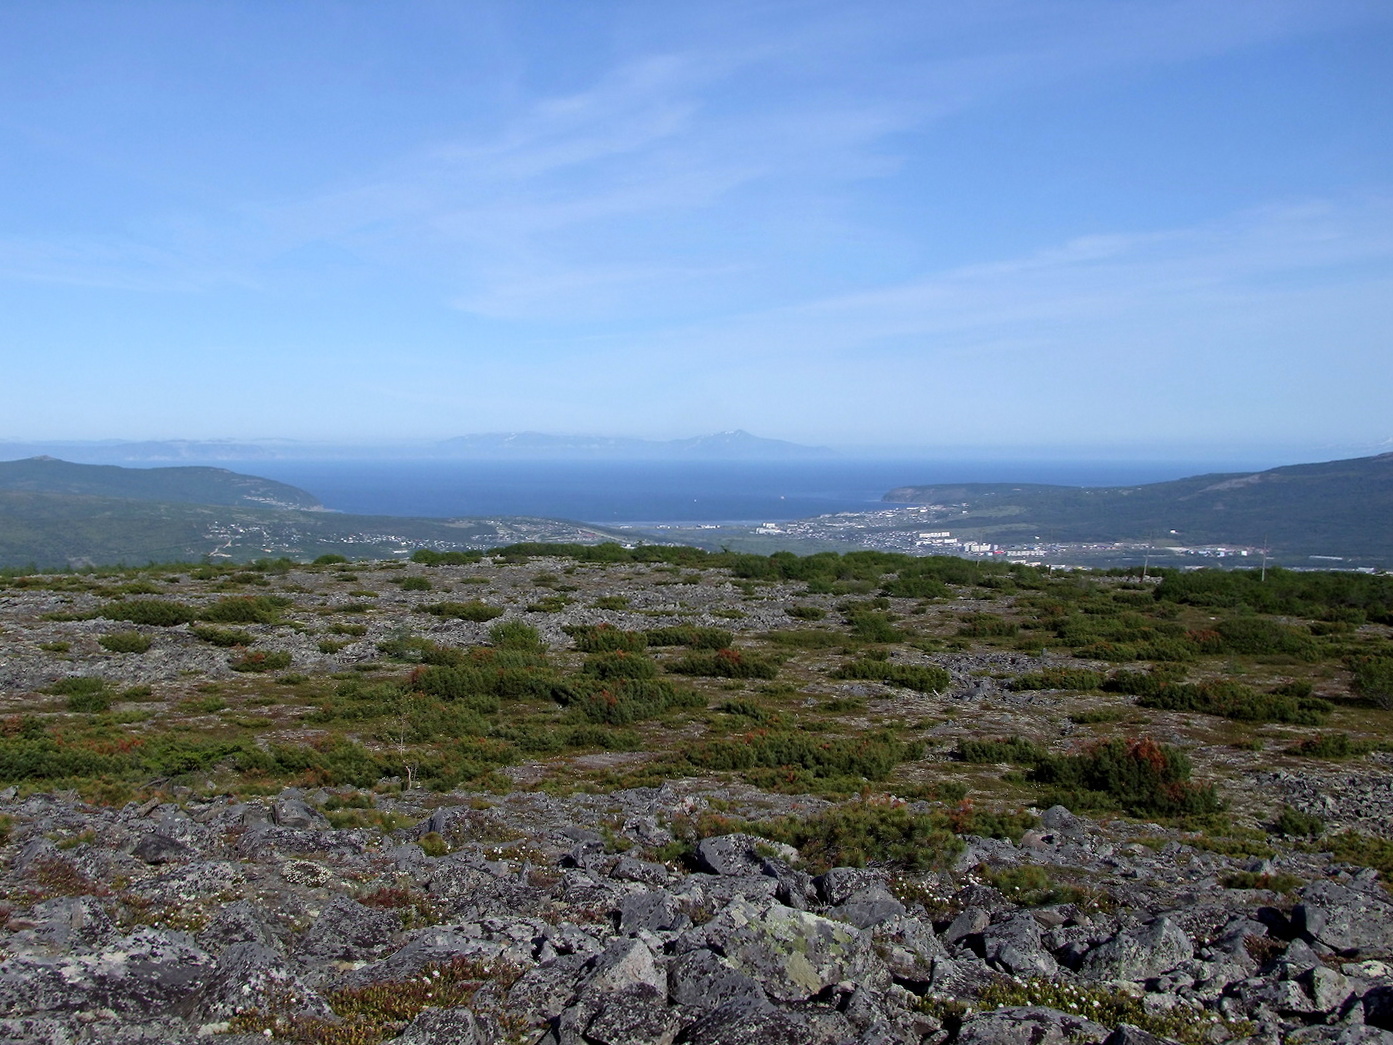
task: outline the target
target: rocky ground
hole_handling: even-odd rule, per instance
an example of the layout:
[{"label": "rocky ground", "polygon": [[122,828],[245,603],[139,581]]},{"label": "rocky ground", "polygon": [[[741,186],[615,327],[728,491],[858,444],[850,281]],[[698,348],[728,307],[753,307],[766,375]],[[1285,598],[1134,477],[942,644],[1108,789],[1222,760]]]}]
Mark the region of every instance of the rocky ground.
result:
[{"label": "rocky ground", "polygon": [[[218,1042],[615,1045],[762,1043],[1381,1042],[1393,1043],[1393,901],[1380,875],[1393,821],[1385,718],[1349,701],[1344,677],[1327,662],[1226,662],[1223,669],[1270,681],[1309,676],[1338,705],[1331,722],[1366,742],[1352,755],[1320,760],[1288,753],[1309,728],[1140,709],[1113,693],[1015,691],[1011,678],[1049,666],[1099,666],[1039,642],[962,640],[962,624],[989,612],[1026,620],[1022,607],[979,587],[933,603],[896,598],[877,608],[901,630],[874,643],[840,593],[811,594],[795,583],[748,585],[722,572],[521,561],[439,568],[331,566],[264,574],[29,580],[0,590],[3,703],[0,808],[0,1045]],[[286,743],[308,753],[350,741],[389,766],[410,754],[377,719],[349,718],[331,679],[403,686],[424,669],[384,657],[408,632],[451,649],[489,645],[490,623],[416,616],[422,604],[468,597],[533,627],[548,649],[546,671],[584,671],[566,627],[727,627],[746,655],[779,655],[778,679],[692,678],[697,699],[635,722],[583,722],[549,700],[504,701],[472,726],[495,753],[478,780],[427,790],[399,773],[352,783],[325,781],[326,769],[238,768],[236,751]],[[1227,810],[1202,822],[1043,807],[1021,768],[967,764],[953,754],[967,737],[1019,735],[1057,750],[1141,732],[1187,749],[1199,778],[1217,783]],[[916,743],[893,769],[849,794],[842,778],[705,770],[682,758],[702,743],[794,729],[828,741],[888,728]],[[251,645],[216,645],[190,625],[125,625],[95,611],[173,591],[190,607],[274,592],[290,601],[285,618],[244,624]],[[934,824],[915,851],[857,852],[856,866],[826,866],[839,850],[759,836],[764,824],[814,823],[847,809],[867,821]],[[875,680],[837,679],[835,667],[879,647],[889,663],[944,668],[949,684],[923,692]],[[121,758],[184,734],[218,738],[232,755],[154,775]],[[55,777],[41,764],[81,752],[109,759],[106,775]],[[1283,836],[1269,822],[1282,807],[1325,820],[1325,837]],[[78,712],[69,677],[101,678],[110,701]],[[281,674],[233,669],[255,651],[291,654]],[[151,638],[145,651],[112,652],[98,640],[120,630]],[[457,751],[455,738],[430,737],[417,753]],[[783,631],[834,633],[792,645]],[[1368,627],[1359,641],[1387,643],[1387,629]],[[987,810],[1012,826],[987,831]]]}]

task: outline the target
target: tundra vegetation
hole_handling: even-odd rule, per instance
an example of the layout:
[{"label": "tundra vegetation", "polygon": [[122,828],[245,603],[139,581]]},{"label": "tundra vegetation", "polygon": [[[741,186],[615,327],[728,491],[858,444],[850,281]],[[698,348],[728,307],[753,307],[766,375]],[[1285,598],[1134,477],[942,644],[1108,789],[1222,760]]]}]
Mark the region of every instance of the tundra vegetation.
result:
[{"label": "tundra vegetation", "polygon": [[[876,553],[755,556],[682,548],[519,544],[481,554],[420,551],[407,561],[285,560],[0,574],[0,785],[10,802],[66,790],[95,807],[311,793],[333,827],[375,833],[387,847],[414,838],[428,859],[444,858],[454,845],[435,830],[411,833],[415,815],[466,801],[484,808],[522,791],[565,799],[687,784],[705,797],[661,816],[660,831],[636,834],[595,814],[608,848],[676,867],[693,865],[703,839],[737,832],[797,851],[807,871],[866,866],[894,876],[897,891],[939,921],[955,914],[943,875],[968,873],[1016,906],[1109,910],[1120,902],[1107,883],[1013,861],[993,867],[991,840],[1012,848],[1055,806],[1106,824],[1137,851],[1170,846],[1228,861],[1213,880],[1227,889],[1285,894],[1339,864],[1393,873],[1392,808],[1370,812],[1368,796],[1393,766],[1393,577],[1351,573],[1052,571],[1022,565]],[[341,987],[324,1025],[246,1016],[239,1028],[300,1041],[383,1041],[413,1017],[372,1011],[369,996]],[[379,883],[374,903],[430,920],[430,902],[405,886]],[[1048,978],[988,985],[1020,1004],[1056,1004]],[[924,990],[921,1011],[952,1033],[968,1016]],[[442,966],[465,1000],[490,979],[472,965]],[[1144,1022],[1149,1010],[1106,991],[1087,1003]],[[14,910],[75,889],[53,882],[8,904]],[[1267,866],[1282,854],[1303,854],[1304,879]],[[332,1037],[335,1018],[360,1037]],[[1184,1021],[1152,1022],[1174,1036]]]}]

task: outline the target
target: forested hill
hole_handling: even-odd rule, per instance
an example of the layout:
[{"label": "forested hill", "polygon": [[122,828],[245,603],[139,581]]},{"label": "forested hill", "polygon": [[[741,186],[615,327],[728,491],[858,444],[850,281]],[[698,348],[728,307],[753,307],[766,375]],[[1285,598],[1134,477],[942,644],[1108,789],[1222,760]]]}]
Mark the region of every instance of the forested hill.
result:
[{"label": "forested hill", "polygon": [[318,499],[306,491],[284,483],[213,467],[122,468],[117,466],[77,464],[42,456],[0,463],[0,492],[15,492],[88,496],[171,503],[307,510],[323,508]]},{"label": "forested hill", "polygon": [[883,495],[886,502],[961,505],[965,510],[956,525],[1002,540],[1027,536],[1061,541],[1148,540],[1163,544],[1168,540],[1188,545],[1230,543],[1312,554],[1393,557],[1393,452],[1372,457],[1278,467],[1261,472],[1201,475],[1167,482],[1123,487],[1091,488],[1029,484],[953,484],[898,487]]}]

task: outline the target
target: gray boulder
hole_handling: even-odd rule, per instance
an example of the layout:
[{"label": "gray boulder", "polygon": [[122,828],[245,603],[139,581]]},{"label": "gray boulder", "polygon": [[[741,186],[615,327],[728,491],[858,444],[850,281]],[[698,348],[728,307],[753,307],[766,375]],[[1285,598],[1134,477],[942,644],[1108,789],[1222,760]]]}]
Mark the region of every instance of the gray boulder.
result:
[{"label": "gray boulder", "polygon": [[1045,947],[1039,923],[1029,912],[1023,912],[988,928],[981,934],[983,956],[994,968],[1018,976],[1053,976],[1059,972],[1058,964]]},{"label": "gray boulder", "polygon": [[391,1045],[497,1045],[504,1041],[504,1035],[496,1020],[487,1016],[480,1016],[466,1008],[457,1007],[444,1009],[432,1008],[420,1012],[398,1037],[391,1039]]},{"label": "gray boulder", "polygon": [[1086,953],[1082,965],[1081,973],[1096,979],[1139,981],[1162,975],[1193,956],[1194,946],[1188,934],[1167,918],[1161,917],[1146,925],[1122,931]]},{"label": "gray boulder", "polygon": [[789,863],[797,862],[799,855],[792,847],[747,834],[734,833],[704,839],[698,844],[695,856],[698,867],[706,873],[725,876],[754,875],[763,874],[766,855],[773,855]]},{"label": "gray boulder", "polygon": [[716,941],[733,968],[757,980],[771,999],[784,1002],[803,1001],[816,995],[828,987],[844,981],[857,982],[887,979],[885,970],[872,949],[869,935],[843,923],[776,904],[762,911],[736,901],[707,928],[708,938]]},{"label": "gray boulder", "polygon": [[307,956],[323,960],[367,960],[381,956],[391,946],[393,935],[401,929],[401,918],[395,912],[368,907],[344,896],[336,896],[323,911],[299,942],[299,951]]},{"label": "gray boulder", "polygon": [[1030,1006],[1003,1008],[970,1016],[963,1021],[954,1045],[1074,1045],[1085,1042],[1102,1043],[1108,1036],[1108,1030],[1088,1019],[1047,1008]]},{"label": "gray boulder", "polygon": [[663,993],[646,983],[640,983],[605,995],[597,1011],[587,1024],[584,1031],[584,1042],[591,1045],[672,1045],[680,1023],[678,1014],[667,1007]]},{"label": "gray boulder", "polygon": [[674,1004],[694,1009],[713,1009],[732,1001],[742,999],[766,1000],[764,991],[753,978],[737,970],[724,959],[707,949],[698,949],[680,956],[668,966],[668,994]]},{"label": "gray boulder", "polygon": [[1320,949],[1348,956],[1371,957],[1393,954],[1393,903],[1382,895],[1324,880],[1311,883],[1301,890],[1302,902],[1293,912],[1293,919],[1298,930],[1306,934]]}]

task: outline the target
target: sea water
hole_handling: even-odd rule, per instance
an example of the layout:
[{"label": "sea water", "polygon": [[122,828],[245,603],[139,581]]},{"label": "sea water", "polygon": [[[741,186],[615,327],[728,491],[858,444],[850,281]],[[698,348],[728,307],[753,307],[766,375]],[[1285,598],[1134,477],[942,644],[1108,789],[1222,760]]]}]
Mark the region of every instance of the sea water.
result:
[{"label": "sea water", "polygon": [[288,483],[314,494],[330,510],[359,514],[443,517],[518,515],[578,520],[598,524],[781,521],[831,513],[875,510],[886,491],[898,486],[969,482],[1009,482],[1093,486],[1133,485],[1217,472],[1247,472],[1272,465],[1236,462],[1183,462],[832,459],[761,461],[556,460],[264,460],[217,463],[223,467]]}]

